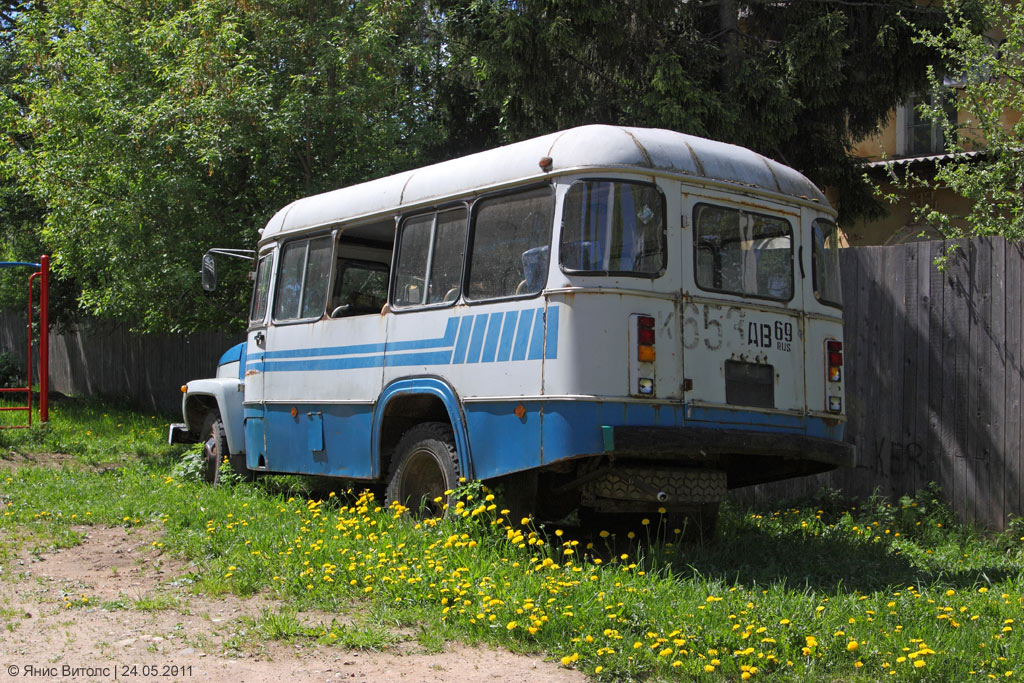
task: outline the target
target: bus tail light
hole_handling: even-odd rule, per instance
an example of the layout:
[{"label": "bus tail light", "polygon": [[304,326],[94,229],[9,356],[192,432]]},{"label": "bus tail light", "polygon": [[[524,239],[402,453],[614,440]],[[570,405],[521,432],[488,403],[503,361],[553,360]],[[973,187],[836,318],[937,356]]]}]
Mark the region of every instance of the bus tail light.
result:
[{"label": "bus tail light", "polygon": [[655,318],[648,316],[637,316],[637,359],[642,362],[654,362],[656,357],[655,350]]},{"label": "bus tail light", "polygon": [[842,379],[843,355],[843,346],[842,342],[835,340],[827,340],[826,344],[827,368],[827,379],[831,382],[840,382]]}]

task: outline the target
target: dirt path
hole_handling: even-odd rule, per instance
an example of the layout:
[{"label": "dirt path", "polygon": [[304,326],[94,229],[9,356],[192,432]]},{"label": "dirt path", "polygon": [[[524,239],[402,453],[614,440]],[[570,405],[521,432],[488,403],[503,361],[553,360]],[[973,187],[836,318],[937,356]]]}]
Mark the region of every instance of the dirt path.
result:
[{"label": "dirt path", "polygon": [[[442,653],[427,653],[413,640],[405,640],[383,652],[357,651],[304,641],[299,644],[265,640],[247,633],[247,618],[257,618],[264,610],[279,611],[283,604],[258,597],[244,600],[232,595],[216,598],[192,595],[179,580],[194,568],[162,553],[152,545],[156,536],[144,529],[78,527],[84,538],[82,545],[36,558],[24,558],[0,569],[0,681],[110,681],[219,681],[269,683],[304,681],[496,682],[553,683],[585,681],[587,677],[536,657],[517,656],[506,651],[449,644]],[[301,611],[296,616],[306,624],[329,623],[334,615]]]}]

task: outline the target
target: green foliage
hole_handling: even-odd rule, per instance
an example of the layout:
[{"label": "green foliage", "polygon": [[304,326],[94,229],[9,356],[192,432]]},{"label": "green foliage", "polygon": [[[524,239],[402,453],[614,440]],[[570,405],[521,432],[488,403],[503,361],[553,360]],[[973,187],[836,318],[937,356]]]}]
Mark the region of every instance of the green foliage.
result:
[{"label": "green foliage", "polygon": [[[190,445],[172,468],[171,476],[182,481],[198,483],[204,481],[205,459],[203,453],[203,443]],[[231,468],[227,468],[220,473],[222,477],[229,474]]]},{"label": "green foliage", "polygon": [[12,355],[7,352],[0,352],[0,388],[12,388],[25,386],[22,370]]},{"label": "green foliage", "polygon": [[713,2],[578,3],[571,0],[531,0],[513,3],[490,0],[439,0],[452,50],[452,64],[438,90],[462,98],[466,89],[478,92],[480,108],[491,113],[472,120],[500,122],[503,139],[517,139],[575,125],[596,122],[669,128],[747,146],[799,169],[817,183],[837,188],[843,219],[879,211],[848,145],[874,130],[898,100],[925,84],[925,66],[935,63],[937,54],[930,46],[911,41],[917,27],[941,32],[943,16],[941,8],[909,0],[874,2],[775,2],[728,0]]},{"label": "green foliage", "polygon": [[[1024,170],[1020,153],[1024,124],[1018,114],[1024,110],[1024,6],[999,0],[982,0],[980,24],[989,31],[980,32],[976,2],[946,2],[949,18],[945,31],[921,31],[916,42],[941,54],[941,68],[931,69],[930,78],[933,90],[947,92],[960,110],[959,122],[950,121],[939,104],[922,110],[935,124],[943,126],[948,153],[962,155],[936,167],[933,175],[911,174],[898,179],[903,187],[947,187],[972,202],[967,214],[951,214],[928,204],[917,208],[918,218],[940,230],[948,239],[969,236],[1002,235],[1012,240],[1024,240],[1024,206],[1019,192],[1024,183]],[[959,82],[954,91],[943,87],[946,77]]]},{"label": "green foliage", "polygon": [[205,328],[237,317],[249,292],[243,272],[223,276],[225,286],[213,297],[202,296],[196,272],[201,254],[211,246],[252,247],[259,229],[275,210],[297,197],[386,174],[407,166],[439,132],[430,122],[431,100],[419,77],[437,48],[422,36],[423,9],[406,4],[381,1],[344,5],[316,1],[240,3],[230,0],[176,1],[120,4],[94,0],[57,0],[21,18],[14,50],[18,71],[0,108],[1,121],[24,142],[7,149],[6,168],[46,210],[40,238],[54,253],[54,270],[79,285],[81,306],[89,313],[125,319],[144,330]]},{"label": "green foliage", "polygon": [[[54,254],[54,320],[69,323],[78,312],[126,321],[142,331],[175,331],[239,325],[249,286],[243,262],[224,261],[219,291],[203,295],[196,272],[201,254],[210,247],[251,248],[258,228],[277,210],[295,198],[557,129],[593,122],[670,128],[748,146],[800,169],[817,183],[837,188],[844,219],[877,210],[848,145],[874,128],[900,98],[924,85],[925,66],[936,61],[936,46],[910,39],[921,28],[943,37],[942,10],[913,0],[869,2],[769,2],[754,0],[707,2],[581,3],[570,0],[435,0],[429,3],[397,3],[384,0],[345,4],[318,0],[157,0],[147,3],[94,0],[54,0],[0,13],[0,122],[6,144],[0,157],[0,258],[34,259],[43,251]],[[1,279],[0,306],[19,302],[22,294],[9,279]]]}]

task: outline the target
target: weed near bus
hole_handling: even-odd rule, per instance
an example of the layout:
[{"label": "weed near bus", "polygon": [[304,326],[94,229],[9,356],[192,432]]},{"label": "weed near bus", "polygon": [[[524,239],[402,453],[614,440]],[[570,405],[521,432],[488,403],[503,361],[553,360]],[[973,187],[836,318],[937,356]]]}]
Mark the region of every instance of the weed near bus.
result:
[{"label": "weed near bus", "polygon": [[[165,550],[191,558],[201,568],[189,577],[195,590],[207,593],[267,594],[284,598],[297,607],[339,612],[359,604],[372,623],[428,632],[422,641],[436,644],[448,639],[493,643],[522,652],[543,652],[598,679],[773,680],[963,680],[974,676],[1019,676],[1024,649],[1020,636],[1024,607],[1024,534],[1017,524],[1001,535],[986,535],[957,523],[931,490],[893,503],[878,499],[853,504],[831,495],[765,512],[724,508],[717,545],[704,547],[656,540],[657,519],[636,529],[641,542],[630,544],[600,533],[545,527],[504,518],[499,501],[476,483],[465,487],[459,513],[442,522],[418,522],[358,491],[280,493],[280,481],[213,488],[176,477],[168,458],[130,458],[116,450],[132,442],[112,439],[96,458],[124,464],[115,469],[21,466],[0,471],[0,536],[25,548],[74,543],[78,524],[144,526],[160,531]],[[255,617],[247,627],[259,637],[341,642],[360,647],[344,624],[323,623],[313,632],[284,613]],[[81,428],[96,433],[116,413],[99,405],[83,413]],[[138,416],[132,428],[136,447],[160,450],[146,418]],[[386,648],[390,636],[378,627],[365,646]],[[15,447],[31,453],[28,435]]]}]

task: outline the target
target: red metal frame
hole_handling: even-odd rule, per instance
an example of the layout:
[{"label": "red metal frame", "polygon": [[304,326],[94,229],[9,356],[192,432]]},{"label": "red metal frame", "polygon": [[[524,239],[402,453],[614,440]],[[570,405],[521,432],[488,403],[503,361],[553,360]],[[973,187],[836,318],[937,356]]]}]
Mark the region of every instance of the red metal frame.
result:
[{"label": "red metal frame", "polygon": [[9,393],[24,393],[27,397],[26,406],[0,406],[0,411],[19,411],[27,413],[27,423],[19,425],[0,425],[0,429],[21,429],[30,428],[32,423],[32,362],[33,332],[32,328],[33,316],[33,280],[39,279],[40,330],[39,347],[39,370],[40,384],[39,419],[45,425],[48,421],[48,363],[49,337],[48,332],[49,322],[48,315],[49,281],[49,255],[43,255],[39,264],[31,263],[0,263],[4,267],[18,266],[39,267],[38,271],[30,274],[28,281],[27,336],[28,341],[27,356],[27,387],[0,388],[0,394]]}]

